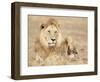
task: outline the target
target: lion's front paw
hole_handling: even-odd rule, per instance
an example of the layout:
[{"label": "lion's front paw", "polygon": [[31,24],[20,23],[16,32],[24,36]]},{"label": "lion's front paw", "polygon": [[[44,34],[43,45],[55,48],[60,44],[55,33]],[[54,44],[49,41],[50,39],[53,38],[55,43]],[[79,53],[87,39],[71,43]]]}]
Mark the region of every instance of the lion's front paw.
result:
[{"label": "lion's front paw", "polygon": [[67,53],[69,57],[69,59],[76,60],[77,60],[78,56],[78,52],[75,47],[73,48],[68,47],[68,49]]},{"label": "lion's front paw", "polygon": [[74,59],[76,57],[74,56],[76,55],[73,54],[69,55],[70,60],[71,59]]}]

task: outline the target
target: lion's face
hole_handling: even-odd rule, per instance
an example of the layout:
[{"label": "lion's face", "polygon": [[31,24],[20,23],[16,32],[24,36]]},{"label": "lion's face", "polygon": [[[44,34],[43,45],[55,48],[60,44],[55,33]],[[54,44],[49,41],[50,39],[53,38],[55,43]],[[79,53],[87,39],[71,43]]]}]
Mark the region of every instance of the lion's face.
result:
[{"label": "lion's face", "polygon": [[45,36],[44,34],[44,36],[46,43],[47,41],[48,47],[52,47],[56,46],[57,40],[59,35],[58,32],[58,28],[57,30],[56,26],[52,25],[49,25],[44,31]]},{"label": "lion's face", "polygon": [[49,24],[51,25],[42,25],[42,28],[40,34],[40,40],[42,45],[49,48],[51,47],[55,47],[59,45],[61,40],[61,34],[60,30],[58,26],[53,24]]}]

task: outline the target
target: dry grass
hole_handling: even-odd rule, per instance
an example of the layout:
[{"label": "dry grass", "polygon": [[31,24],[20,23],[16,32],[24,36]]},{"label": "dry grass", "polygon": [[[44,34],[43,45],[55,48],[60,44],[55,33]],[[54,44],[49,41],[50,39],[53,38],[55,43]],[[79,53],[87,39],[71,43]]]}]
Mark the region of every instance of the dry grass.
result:
[{"label": "dry grass", "polygon": [[[36,54],[34,52],[34,43],[36,39],[39,34],[40,30],[40,25],[50,18],[52,18],[56,19],[59,23],[60,24],[63,36],[63,37],[70,36],[72,37],[75,42],[77,48],[79,53],[80,60],[74,61],[69,61],[66,63],[64,64],[86,64],[88,60],[87,47],[87,33],[88,35],[87,31],[88,33],[87,28],[87,18],[79,17],[57,17],[51,16],[53,17],[49,16],[34,16],[30,15],[28,18],[29,22],[29,27],[28,31],[29,33],[28,38],[29,36],[28,43],[28,65],[31,66],[37,65],[39,64],[34,64],[35,60],[34,62],[34,58]],[[56,64],[56,61],[52,61],[55,62]],[[61,63],[57,64],[60,65],[60,64]],[[59,59],[61,60],[60,57]],[[47,63],[46,65],[48,65]]]}]

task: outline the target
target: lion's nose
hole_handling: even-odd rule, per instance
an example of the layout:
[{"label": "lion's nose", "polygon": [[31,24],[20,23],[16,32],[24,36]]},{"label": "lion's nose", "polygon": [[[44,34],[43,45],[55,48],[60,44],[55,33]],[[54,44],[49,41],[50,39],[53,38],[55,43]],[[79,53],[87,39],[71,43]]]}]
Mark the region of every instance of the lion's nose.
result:
[{"label": "lion's nose", "polygon": [[50,39],[53,41],[55,41],[55,39]]}]

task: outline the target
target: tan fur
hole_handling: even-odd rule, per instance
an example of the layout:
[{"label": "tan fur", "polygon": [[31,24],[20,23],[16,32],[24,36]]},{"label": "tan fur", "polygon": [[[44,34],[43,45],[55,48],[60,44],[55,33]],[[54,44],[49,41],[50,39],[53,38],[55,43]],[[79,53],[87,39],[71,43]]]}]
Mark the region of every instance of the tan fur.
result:
[{"label": "tan fur", "polygon": [[[47,24],[41,24],[43,25],[41,29],[39,38],[36,40],[35,45],[35,49],[34,51],[36,55],[34,58],[35,58],[35,62],[34,60],[33,65],[61,65],[68,64],[69,60],[69,55],[71,55],[71,51],[72,51],[74,47],[73,44],[72,39],[67,38],[65,39],[63,38],[61,32],[60,27],[58,23],[55,19],[50,19],[45,23]],[[49,36],[47,32],[48,30],[49,27],[52,31],[57,30],[57,37],[56,37],[52,35],[54,37],[55,37],[56,42],[55,45],[56,46],[49,47],[49,44],[48,43],[50,39],[49,40],[47,39]],[[52,25],[51,26],[51,27],[48,26]],[[52,38],[51,35],[50,37]]]}]

